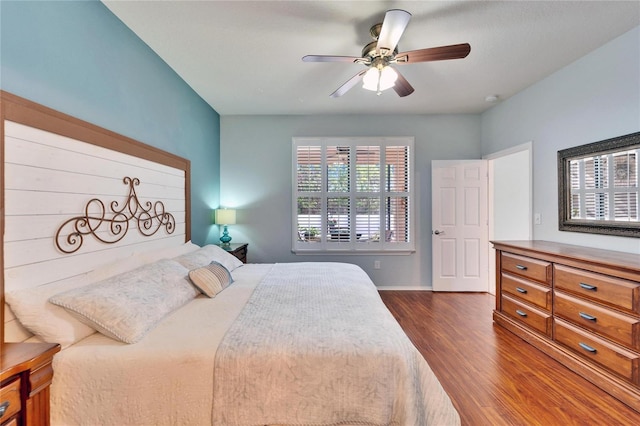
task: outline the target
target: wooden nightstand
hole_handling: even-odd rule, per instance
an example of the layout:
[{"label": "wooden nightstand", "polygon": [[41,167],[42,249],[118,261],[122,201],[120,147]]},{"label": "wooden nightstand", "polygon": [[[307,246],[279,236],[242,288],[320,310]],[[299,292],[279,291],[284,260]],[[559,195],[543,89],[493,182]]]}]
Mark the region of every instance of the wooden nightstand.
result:
[{"label": "wooden nightstand", "polygon": [[49,389],[53,376],[52,360],[55,353],[60,352],[60,345],[48,343],[4,343],[2,347],[0,381],[0,424],[4,426],[16,426],[20,425],[33,426],[49,426]]},{"label": "wooden nightstand", "polygon": [[247,259],[248,243],[231,243],[227,245],[217,244],[217,245],[236,257],[244,263],[247,263]]}]

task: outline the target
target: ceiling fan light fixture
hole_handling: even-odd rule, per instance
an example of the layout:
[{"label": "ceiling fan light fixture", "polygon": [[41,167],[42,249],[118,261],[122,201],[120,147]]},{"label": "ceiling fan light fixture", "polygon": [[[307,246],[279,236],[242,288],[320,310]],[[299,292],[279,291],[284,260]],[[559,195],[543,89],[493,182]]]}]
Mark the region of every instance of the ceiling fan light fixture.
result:
[{"label": "ceiling fan light fixture", "polygon": [[392,67],[386,66],[381,69],[372,66],[364,75],[362,79],[364,89],[377,92],[379,94],[383,91],[393,87],[398,77],[397,73]]},{"label": "ceiling fan light fixture", "polygon": [[385,66],[380,72],[380,78],[379,87],[381,91],[386,90],[393,87],[398,77],[397,73],[391,66]]},{"label": "ceiling fan light fixture", "polygon": [[363,88],[367,90],[376,91],[378,90],[378,83],[380,74],[379,70],[375,67],[371,67],[364,75],[362,79],[363,83]]}]

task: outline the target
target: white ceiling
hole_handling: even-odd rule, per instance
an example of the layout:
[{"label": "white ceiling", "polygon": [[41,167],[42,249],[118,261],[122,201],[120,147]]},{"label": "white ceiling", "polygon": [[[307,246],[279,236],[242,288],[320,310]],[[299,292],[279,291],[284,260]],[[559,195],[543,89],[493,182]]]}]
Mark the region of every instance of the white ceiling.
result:
[{"label": "white ceiling", "polygon": [[[252,114],[407,114],[478,113],[492,106],[484,97],[494,94],[506,99],[640,24],[640,1],[186,1],[121,1],[103,0],[106,6],[148,45],[207,102],[221,115]],[[362,69],[362,65],[346,63],[305,63],[300,59],[306,54],[359,56],[364,45],[371,41],[368,28],[383,19],[385,11],[392,8],[408,10],[413,16],[399,43],[399,52],[467,42],[471,45],[471,52],[466,59],[399,65],[398,68],[415,89],[413,94],[401,99],[392,89],[379,95],[356,86],[340,98],[329,98],[329,94]]]}]

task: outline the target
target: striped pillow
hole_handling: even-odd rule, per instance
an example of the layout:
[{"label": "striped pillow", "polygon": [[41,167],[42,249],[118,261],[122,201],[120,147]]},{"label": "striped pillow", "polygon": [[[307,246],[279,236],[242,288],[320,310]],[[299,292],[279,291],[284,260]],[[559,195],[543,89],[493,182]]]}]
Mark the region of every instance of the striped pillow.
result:
[{"label": "striped pillow", "polygon": [[213,261],[208,265],[200,268],[194,269],[189,272],[189,277],[192,283],[205,295],[211,298],[215,297],[220,292],[223,290],[233,282],[231,275],[228,269],[220,263]]}]

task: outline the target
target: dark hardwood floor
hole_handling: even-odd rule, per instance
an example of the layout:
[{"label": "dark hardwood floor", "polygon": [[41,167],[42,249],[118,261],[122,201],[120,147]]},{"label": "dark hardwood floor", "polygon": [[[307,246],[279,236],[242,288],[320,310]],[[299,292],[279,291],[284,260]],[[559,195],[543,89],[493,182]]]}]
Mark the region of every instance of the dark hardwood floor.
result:
[{"label": "dark hardwood floor", "polygon": [[640,425],[640,415],[628,407],[513,334],[492,323],[492,313],[496,299],[489,294],[473,293],[436,293],[425,291],[380,291],[382,299],[430,365],[460,414],[463,425],[479,426],[484,425],[607,425]]}]

